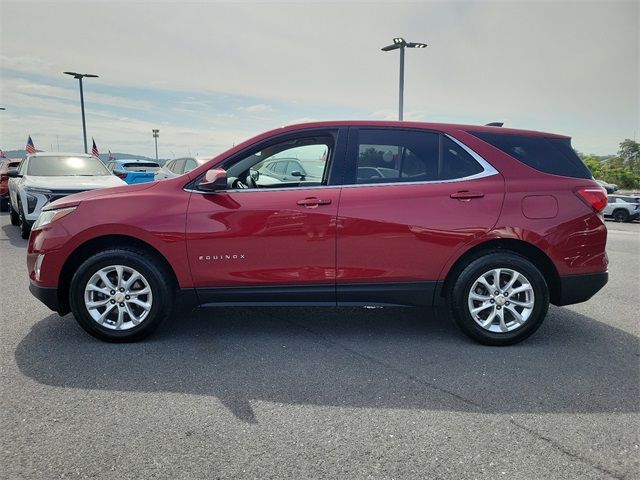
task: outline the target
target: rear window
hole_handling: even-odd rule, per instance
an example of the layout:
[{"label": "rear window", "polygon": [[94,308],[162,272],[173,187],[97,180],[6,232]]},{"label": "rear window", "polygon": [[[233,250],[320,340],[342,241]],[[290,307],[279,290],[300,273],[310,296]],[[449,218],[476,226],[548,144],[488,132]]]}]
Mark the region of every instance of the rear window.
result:
[{"label": "rear window", "polygon": [[134,163],[125,163],[123,166],[126,170],[136,172],[136,171],[145,172],[151,172],[156,171],[161,167],[154,163],[136,162]]},{"label": "rear window", "polygon": [[522,135],[478,132],[470,132],[475,136],[508,154],[525,164],[539,171],[556,175],[578,178],[591,179],[591,173],[571,147],[570,139],[537,137]]}]

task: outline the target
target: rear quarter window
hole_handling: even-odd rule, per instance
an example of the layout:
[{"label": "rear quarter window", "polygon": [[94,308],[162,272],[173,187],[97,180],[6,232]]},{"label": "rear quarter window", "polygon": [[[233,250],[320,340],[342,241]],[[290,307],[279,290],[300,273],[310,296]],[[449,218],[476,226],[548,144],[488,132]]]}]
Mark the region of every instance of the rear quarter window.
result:
[{"label": "rear quarter window", "polygon": [[539,171],[556,175],[577,178],[591,179],[591,173],[571,147],[570,139],[508,134],[480,132],[470,132],[471,134],[497,148],[523,163]]}]

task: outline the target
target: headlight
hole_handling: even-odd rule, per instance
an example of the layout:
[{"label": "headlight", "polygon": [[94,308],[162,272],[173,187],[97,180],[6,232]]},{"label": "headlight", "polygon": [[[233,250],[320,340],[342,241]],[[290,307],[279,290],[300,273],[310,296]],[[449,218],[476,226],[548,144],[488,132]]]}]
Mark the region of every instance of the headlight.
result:
[{"label": "headlight", "polygon": [[73,212],[76,208],[75,206],[71,207],[42,211],[32,227],[32,231],[43,227]]},{"label": "headlight", "polygon": [[38,198],[43,198],[43,205],[49,202],[52,194],[52,191],[48,189],[37,188],[31,187],[26,187],[25,191],[27,199],[27,205],[28,213],[33,213],[35,210],[38,202]]}]

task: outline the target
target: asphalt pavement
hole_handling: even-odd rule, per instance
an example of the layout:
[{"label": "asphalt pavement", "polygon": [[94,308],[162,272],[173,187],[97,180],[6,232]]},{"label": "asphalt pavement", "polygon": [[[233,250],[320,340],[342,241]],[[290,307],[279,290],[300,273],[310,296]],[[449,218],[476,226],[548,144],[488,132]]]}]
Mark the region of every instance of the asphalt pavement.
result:
[{"label": "asphalt pavement", "polygon": [[4,213],[0,215],[0,365],[1,436],[0,479],[108,478],[225,479],[231,478],[352,479],[476,478],[541,479],[639,478],[640,474],[640,365],[638,300],[640,295],[640,224],[609,223],[610,283],[588,303],[562,308],[552,307],[544,324],[534,336],[519,345],[504,348],[480,346],[462,335],[442,311],[415,309],[226,308],[179,314],[148,340],[135,344],[105,344],[88,336],[69,314],[61,319],[29,294],[25,262],[26,243]]}]

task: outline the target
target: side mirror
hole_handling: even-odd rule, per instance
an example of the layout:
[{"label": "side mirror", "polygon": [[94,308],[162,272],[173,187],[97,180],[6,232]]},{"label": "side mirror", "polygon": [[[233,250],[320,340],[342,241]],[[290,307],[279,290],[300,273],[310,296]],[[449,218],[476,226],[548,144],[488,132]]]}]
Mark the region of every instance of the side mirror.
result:
[{"label": "side mirror", "polygon": [[12,178],[21,178],[22,176],[18,171],[16,167],[8,169],[7,173],[7,177]]},{"label": "side mirror", "polygon": [[207,171],[204,178],[202,180],[198,185],[198,189],[202,191],[213,192],[220,190],[224,190],[228,188],[227,181],[227,174],[226,170],[222,169],[215,168]]},{"label": "side mirror", "polygon": [[289,174],[293,177],[301,177],[302,180],[304,180],[305,175],[304,175],[299,171],[294,171]]}]

